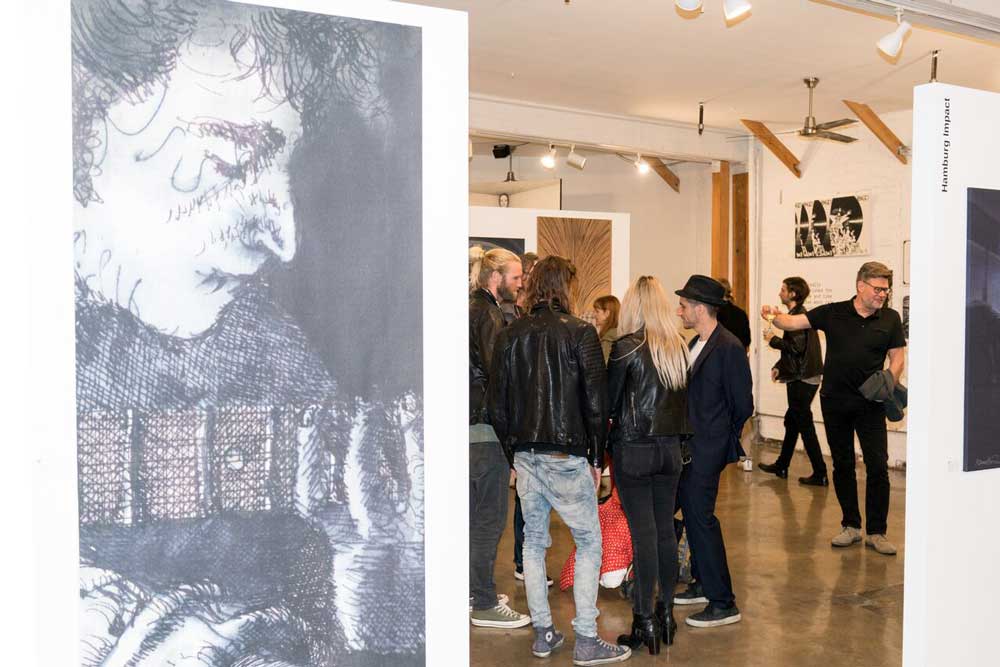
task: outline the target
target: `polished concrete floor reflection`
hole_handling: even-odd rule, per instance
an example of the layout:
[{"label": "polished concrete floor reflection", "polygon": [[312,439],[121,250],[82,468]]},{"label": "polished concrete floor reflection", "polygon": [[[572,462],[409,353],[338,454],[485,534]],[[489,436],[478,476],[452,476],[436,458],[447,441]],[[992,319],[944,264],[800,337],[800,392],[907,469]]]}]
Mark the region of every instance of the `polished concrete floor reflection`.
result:
[{"label": "polished concrete floor reflection", "polygon": [[[702,606],[675,607],[680,630],[673,646],[652,657],[642,648],[627,664],[672,664],[718,666],[809,666],[813,667],[901,665],[902,656],[903,564],[905,476],[890,470],[891,492],[888,537],[900,548],[898,556],[883,556],[860,544],[843,550],[830,547],[830,539],[839,529],[841,514],[833,488],[803,487],[796,478],[811,473],[807,459],[800,451],[795,457],[787,481],[754,469],[749,473],[731,465],[722,478],[717,513],[722,524],[742,622],[716,629],[698,629],[685,625],[682,619]],[[471,666],[572,665],[572,590],[558,590],[558,574],[574,544],[565,525],[553,513],[552,544],[547,556],[548,574],[557,580],[549,595],[556,627],[567,634],[567,643],[549,658],[539,661],[530,654],[532,629],[504,630],[471,628]],[[610,641],[631,627],[631,606],[615,590],[601,589],[598,604],[600,634]],[[512,562],[513,532],[509,524],[500,545],[496,574],[498,591],[509,594],[513,608],[527,613],[523,583],[514,579]],[[778,449],[760,445],[753,450],[754,462],[775,460]],[[860,503],[864,507],[864,466],[858,462]]]}]

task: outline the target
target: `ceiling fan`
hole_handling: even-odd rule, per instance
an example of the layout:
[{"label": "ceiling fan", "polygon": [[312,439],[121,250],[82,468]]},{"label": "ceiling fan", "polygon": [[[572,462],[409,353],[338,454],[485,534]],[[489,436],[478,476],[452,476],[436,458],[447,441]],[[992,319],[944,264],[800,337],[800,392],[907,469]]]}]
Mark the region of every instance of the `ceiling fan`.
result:
[{"label": "ceiling fan", "polygon": [[796,131],[799,136],[809,139],[822,138],[846,143],[855,142],[857,138],[833,132],[829,130],[854,124],[857,120],[845,118],[817,124],[813,112],[813,92],[820,79],[815,77],[802,79],[809,90],[809,105],[808,114],[805,119],[803,128]]}]

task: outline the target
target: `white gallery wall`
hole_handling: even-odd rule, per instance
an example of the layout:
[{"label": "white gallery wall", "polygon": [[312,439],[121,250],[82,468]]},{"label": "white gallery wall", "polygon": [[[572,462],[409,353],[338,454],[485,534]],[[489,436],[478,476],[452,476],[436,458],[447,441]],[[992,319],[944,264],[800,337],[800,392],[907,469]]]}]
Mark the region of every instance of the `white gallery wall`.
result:
[{"label": "white gallery wall", "polygon": [[[854,296],[856,271],[865,261],[880,261],[895,270],[892,306],[901,313],[903,295],[908,294],[908,286],[904,284],[903,241],[909,239],[911,167],[898,161],[872,133],[858,123],[841,131],[859,139],[854,143],[844,144],[823,140],[803,140],[793,134],[783,134],[779,137],[800,160],[801,179],[797,178],[769,152],[757,146],[751,170],[756,169],[759,215],[756,222],[759,237],[751,251],[758,257],[751,280],[755,297],[751,299],[751,310],[758,313],[760,304],[781,305],[777,296],[783,278],[797,275],[808,281],[814,293],[805,304],[809,308],[830,301],[845,300]],[[867,218],[869,253],[863,256],[796,259],[794,245],[794,203],[860,193],[869,194]],[[761,333],[765,323],[751,312],[754,341],[751,358],[756,354],[756,403],[760,416],[760,430],[765,437],[782,439],[784,431],[782,420],[787,404],[784,385],[769,382],[769,371],[780,354],[763,343]],[[906,420],[897,424],[889,423],[889,465],[899,467],[906,462]],[[882,115],[882,119],[907,146],[911,144],[912,112],[904,111]],[[817,429],[824,453],[830,455],[822,426]],[[814,419],[822,421],[818,395],[813,406]],[[844,117],[853,117],[845,105]]]},{"label": "white gallery wall", "polygon": [[[562,208],[566,211],[604,211],[628,214],[630,219],[629,268],[626,284],[639,275],[656,275],[669,290],[681,288],[690,274],[708,272],[710,267],[711,199],[711,165],[684,162],[671,167],[680,178],[680,193],[675,192],[654,172],[640,176],[633,167],[614,155],[588,153],[586,167],[582,172],[566,166],[562,158],[553,171],[542,168],[537,157],[514,157],[514,170],[519,180],[562,178]],[[507,171],[508,160],[476,155],[470,163],[470,182],[503,181]],[[564,158],[565,149],[559,154]]]},{"label": "white gallery wall", "polygon": [[914,311],[910,356],[909,432],[906,501],[906,548],[904,611],[904,666],[913,667],[928,665],[996,665],[1000,659],[996,641],[994,570],[1000,559],[1000,469],[963,473],[967,193],[970,187],[1000,190],[1000,174],[995,165],[1000,143],[996,120],[1000,117],[1000,95],[939,84],[929,84],[915,88],[913,186],[913,297],[918,306]]},{"label": "white gallery wall", "polygon": [[525,252],[537,252],[537,217],[555,217],[610,220],[612,225],[611,254],[611,292],[621,299],[629,283],[629,256],[630,218],[628,214],[604,212],[517,208],[481,207],[471,206],[469,218],[469,235],[474,237],[513,238],[525,239]]}]

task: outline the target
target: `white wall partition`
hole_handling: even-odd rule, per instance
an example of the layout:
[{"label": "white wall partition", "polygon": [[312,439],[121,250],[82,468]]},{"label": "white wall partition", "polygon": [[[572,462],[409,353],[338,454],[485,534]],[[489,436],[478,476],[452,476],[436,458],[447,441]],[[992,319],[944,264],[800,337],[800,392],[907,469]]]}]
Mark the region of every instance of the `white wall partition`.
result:
[{"label": "white wall partition", "polygon": [[1000,189],[1000,172],[996,168],[996,156],[1000,149],[997,121],[1000,117],[1000,95],[940,84],[929,84],[915,88],[912,223],[913,312],[910,357],[909,433],[907,462],[904,633],[904,665],[997,665],[994,573],[1000,557],[1000,470],[962,472],[964,421],[965,294],[968,187]]},{"label": "white wall partition", "polygon": [[630,219],[628,214],[601,212],[487,207],[470,207],[469,235],[483,237],[520,238],[525,240],[525,251],[537,252],[537,217],[544,217],[593,219],[612,220],[612,262],[611,293],[621,298],[629,285],[629,249]]}]

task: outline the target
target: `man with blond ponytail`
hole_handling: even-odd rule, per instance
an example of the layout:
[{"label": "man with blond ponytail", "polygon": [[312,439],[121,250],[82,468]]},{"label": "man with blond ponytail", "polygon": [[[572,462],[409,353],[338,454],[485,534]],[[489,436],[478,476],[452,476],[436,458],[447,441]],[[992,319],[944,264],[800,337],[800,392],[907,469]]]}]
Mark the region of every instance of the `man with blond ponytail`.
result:
[{"label": "man with blond ponytail", "polygon": [[504,318],[499,303],[504,299],[515,299],[521,286],[522,271],[519,256],[504,249],[494,249],[484,253],[482,248],[473,246],[470,250],[469,344],[470,354],[470,448],[469,455],[470,477],[470,525],[469,536],[470,554],[471,624],[478,627],[513,628],[527,626],[531,621],[530,616],[518,613],[507,606],[505,597],[498,597],[494,580],[494,567],[499,541],[506,523],[508,500],[509,459],[488,419],[486,405],[494,346],[498,335],[504,326]]},{"label": "man with blond ponytail", "polygon": [[728,464],[738,461],[745,453],[740,443],[740,436],[745,422],[753,413],[751,374],[745,350],[741,342],[717,320],[718,309],[725,304],[725,289],[719,282],[707,276],[692,275],[683,289],[675,291],[681,298],[677,313],[686,328],[693,330],[699,335],[690,342],[691,369],[688,387],[688,408],[694,434],[691,444],[692,461],[681,474],[678,495],[691,548],[695,581],[685,592],[673,596],[675,604],[709,603],[703,610],[686,618],[686,624],[696,627],[713,627],[739,622],[742,616],[736,605],[720,523],[714,512],[721,474]]}]

